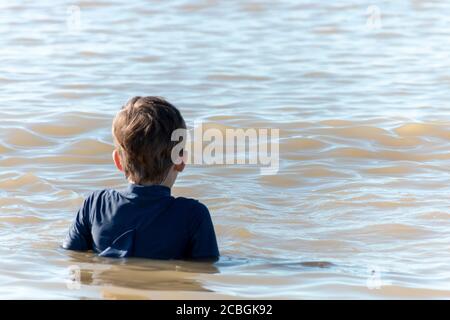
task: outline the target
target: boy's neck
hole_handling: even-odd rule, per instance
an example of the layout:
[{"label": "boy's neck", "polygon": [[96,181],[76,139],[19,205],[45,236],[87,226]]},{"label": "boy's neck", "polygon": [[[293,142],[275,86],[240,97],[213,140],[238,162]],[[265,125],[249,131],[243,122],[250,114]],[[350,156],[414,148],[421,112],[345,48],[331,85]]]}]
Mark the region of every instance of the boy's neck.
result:
[{"label": "boy's neck", "polygon": [[164,181],[161,183],[150,183],[152,182],[145,183],[147,182],[138,184],[133,181],[129,180],[128,179],[128,183],[131,184],[143,186],[148,186],[159,185],[167,187],[170,189],[172,188],[172,185],[165,181]]}]

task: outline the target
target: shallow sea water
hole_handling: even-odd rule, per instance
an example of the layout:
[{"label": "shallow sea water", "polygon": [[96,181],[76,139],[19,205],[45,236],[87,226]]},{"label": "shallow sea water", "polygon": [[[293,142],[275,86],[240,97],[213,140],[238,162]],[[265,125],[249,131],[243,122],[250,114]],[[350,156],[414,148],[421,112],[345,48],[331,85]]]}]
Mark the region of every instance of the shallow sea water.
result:
[{"label": "shallow sea water", "polygon": [[[49,1],[0,1],[0,298],[120,299],[237,298],[388,298],[450,298],[449,206],[450,176],[450,52],[450,3],[446,1],[234,1]],[[223,258],[215,265],[135,259],[115,260],[59,249],[59,245],[84,196],[101,187],[125,188],[125,182],[112,166],[110,127],[113,115],[128,98],[135,95],[161,95],[178,106],[189,123],[200,120],[214,128],[280,128],[280,169],[277,175],[261,175],[259,169],[246,166],[191,166],[181,175],[172,193],[199,199],[210,207]],[[80,271],[80,286],[70,281],[71,269]]]}]

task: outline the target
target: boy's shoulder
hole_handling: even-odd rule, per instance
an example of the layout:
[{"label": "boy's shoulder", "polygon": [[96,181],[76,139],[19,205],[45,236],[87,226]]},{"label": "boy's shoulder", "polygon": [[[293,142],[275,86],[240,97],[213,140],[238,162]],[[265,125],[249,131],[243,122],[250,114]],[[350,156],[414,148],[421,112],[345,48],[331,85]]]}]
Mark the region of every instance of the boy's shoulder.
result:
[{"label": "boy's shoulder", "polygon": [[[127,195],[122,191],[110,188],[96,190],[88,194],[85,201],[93,205],[99,202],[114,201],[119,201]],[[197,199],[187,197],[179,196],[178,197],[172,196],[175,206],[182,208],[192,213],[200,215],[209,215],[209,211],[206,205],[201,202]]]},{"label": "boy's shoulder", "polygon": [[173,196],[176,201],[182,202],[186,204],[193,205],[200,204],[200,201],[196,199],[182,196]]},{"label": "boy's shoulder", "polygon": [[91,192],[87,194],[86,199],[87,200],[96,200],[103,199],[106,197],[116,197],[120,196],[120,191],[113,189],[106,188],[104,189],[99,189]]},{"label": "boy's shoulder", "polygon": [[200,226],[205,225],[212,225],[211,216],[209,210],[206,205],[198,200],[193,198],[181,197],[176,197],[174,202],[176,207],[174,208],[174,212],[183,212],[183,216],[188,222],[190,226],[191,230],[198,230]]},{"label": "boy's shoulder", "polygon": [[174,197],[175,201],[176,202],[187,209],[197,212],[202,213],[209,213],[207,206],[198,200],[197,199],[179,196],[180,197]]},{"label": "boy's shoulder", "polygon": [[94,209],[93,208],[102,203],[109,202],[119,201],[119,200],[121,196],[121,192],[117,190],[104,188],[106,189],[99,189],[91,192],[86,195],[83,206],[86,208]]}]

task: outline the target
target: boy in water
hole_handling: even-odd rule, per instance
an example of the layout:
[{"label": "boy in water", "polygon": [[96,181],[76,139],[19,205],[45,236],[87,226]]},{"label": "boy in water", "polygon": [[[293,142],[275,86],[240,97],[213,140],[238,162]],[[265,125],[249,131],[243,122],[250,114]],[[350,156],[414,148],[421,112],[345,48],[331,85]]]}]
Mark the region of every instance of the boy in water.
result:
[{"label": "boy in water", "polygon": [[186,164],[182,161],[172,161],[172,150],[180,141],[172,141],[172,134],[174,130],[186,128],[184,120],[177,108],[162,98],[156,97],[133,97],[114,118],[112,129],[115,147],[112,158],[118,170],[124,173],[129,185],[126,191],[119,191],[107,189],[94,192],[85,200],[74,221],[63,244],[63,248],[71,250],[92,250],[101,256],[116,257],[127,257],[131,256],[157,259],[218,260],[219,253],[214,229],[209,212],[206,206],[196,200],[171,196],[171,189],[179,172],[183,171]]}]

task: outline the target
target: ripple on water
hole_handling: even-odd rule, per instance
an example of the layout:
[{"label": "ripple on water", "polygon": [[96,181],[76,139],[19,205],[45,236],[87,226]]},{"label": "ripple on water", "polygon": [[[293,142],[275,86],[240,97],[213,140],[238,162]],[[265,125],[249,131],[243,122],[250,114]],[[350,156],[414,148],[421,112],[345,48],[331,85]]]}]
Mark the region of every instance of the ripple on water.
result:
[{"label": "ripple on water", "polygon": [[6,179],[0,180],[0,190],[13,191],[18,190],[22,191],[43,193],[50,192],[54,190],[53,186],[49,183],[43,179],[30,172],[22,173],[15,177]]},{"label": "ripple on water", "polygon": [[352,228],[347,230],[348,233],[349,231],[352,235],[361,240],[361,239],[369,237],[374,239],[378,239],[379,242],[389,241],[393,239],[418,239],[422,237],[426,237],[431,235],[430,231],[423,227],[419,227],[419,226],[401,223],[380,223],[358,228]]},{"label": "ripple on water", "polygon": [[47,219],[45,219],[35,216],[17,214],[16,210],[16,214],[8,216],[2,215],[0,217],[0,225],[3,224],[11,225],[17,227],[21,226],[25,224],[34,224],[45,223]]},{"label": "ripple on water", "polygon": [[8,153],[12,151],[12,149],[0,143],[0,155],[3,154]]},{"label": "ripple on water", "polygon": [[437,220],[446,222],[450,221],[450,214],[449,212],[433,211],[432,212],[428,212],[421,214],[420,215],[421,218],[427,220],[433,220],[433,221]]},{"label": "ripple on water", "polygon": [[411,165],[405,164],[401,164],[403,165],[391,166],[385,166],[370,168],[369,168],[364,171],[371,174],[380,175],[389,175],[387,176],[396,175],[403,175],[415,173],[419,173],[420,171],[424,171],[417,164],[413,166]]},{"label": "ripple on water", "polygon": [[83,139],[75,142],[66,147],[63,154],[72,155],[90,155],[94,156],[96,155],[103,156],[111,154],[114,148],[112,144],[106,143],[98,140],[92,139]]},{"label": "ripple on water", "polygon": [[300,152],[303,150],[319,149],[323,149],[327,144],[317,139],[307,138],[303,138],[295,137],[293,138],[285,138],[280,141],[280,147],[282,152]]},{"label": "ripple on water", "polygon": [[401,136],[415,136],[413,137],[433,136],[441,138],[446,140],[450,140],[450,132],[448,129],[447,131],[448,125],[440,125],[436,124],[416,123],[406,123],[394,129],[396,133]]},{"label": "ripple on water", "polygon": [[57,137],[72,136],[76,136],[96,130],[100,128],[105,128],[111,125],[113,117],[100,114],[79,112],[64,112],[59,114],[50,116],[45,120],[30,125],[30,129],[43,136],[53,136]]},{"label": "ripple on water", "polygon": [[53,145],[54,141],[46,137],[32,131],[28,129],[22,128],[9,128],[6,132],[4,139],[5,142],[10,145],[23,148],[25,147],[30,148],[43,147],[47,147]]},{"label": "ripple on water", "polygon": [[230,81],[234,82],[239,81],[267,81],[271,80],[271,78],[266,76],[244,75],[236,75],[218,74],[208,75],[208,80],[215,81]]}]

